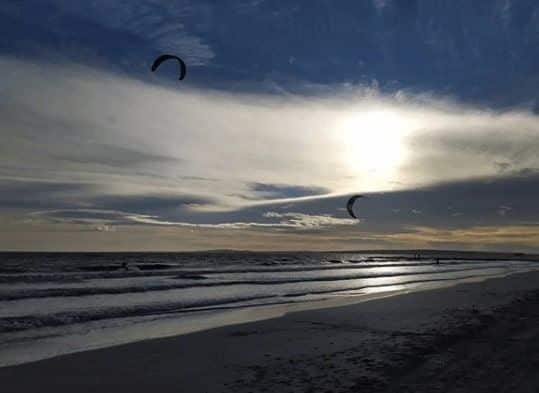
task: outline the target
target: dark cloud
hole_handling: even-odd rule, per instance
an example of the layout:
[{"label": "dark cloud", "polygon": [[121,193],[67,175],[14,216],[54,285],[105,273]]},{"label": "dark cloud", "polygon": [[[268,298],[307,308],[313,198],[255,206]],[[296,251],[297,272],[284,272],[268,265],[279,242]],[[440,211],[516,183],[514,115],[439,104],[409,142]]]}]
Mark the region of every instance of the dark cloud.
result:
[{"label": "dark cloud", "polygon": [[80,207],[82,202],[80,197],[93,191],[93,185],[70,183],[40,182],[34,182],[11,180],[0,180],[0,207],[5,208],[28,209],[51,209]]},{"label": "dark cloud", "polygon": [[186,207],[204,205],[212,203],[213,199],[188,195],[157,195],[128,195],[100,196],[91,199],[91,204],[94,209],[115,210],[126,211],[139,214],[166,214],[170,218],[177,218],[181,213],[181,209]]},{"label": "dark cloud", "polygon": [[263,183],[254,183],[249,185],[250,190],[256,194],[252,199],[274,199],[295,198],[309,196],[323,195],[331,192],[329,189],[321,187],[306,187],[290,185],[269,184]]},{"label": "dark cloud", "polygon": [[[374,194],[358,203],[357,210],[363,230],[385,231],[409,225],[440,225],[446,228],[480,224],[497,225],[517,222],[522,223],[539,221],[539,174],[525,176],[455,182],[415,190]],[[231,222],[249,222],[272,223],[277,216],[267,215],[267,212],[278,211],[281,216],[294,213],[315,216],[329,216],[341,219],[349,218],[345,208],[347,197],[333,197],[301,201],[297,201],[284,212],[282,203],[243,208],[236,211],[204,213],[188,208],[207,205],[214,202],[209,198],[185,195],[132,195],[96,196],[93,189],[83,185],[61,184],[4,184],[2,188],[2,205],[16,208],[49,209],[78,209],[75,215],[72,211],[56,212],[52,216],[94,219],[112,217],[110,211],[122,212],[117,218],[123,217],[127,214],[150,215],[165,221],[179,221],[197,224],[217,224]],[[72,194],[81,196],[73,199]],[[94,210],[79,210],[83,208]]]},{"label": "dark cloud", "polygon": [[[379,233],[390,232],[410,226],[419,225],[447,228],[455,228],[473,225],[507,225],[513,223],[533,223],[539,221],[539,175],[533,172],[526,176],[511,176],[499,178],[489,178],[447,183],[413,190],[372,194],[357,203],[357,213],[361,220],[360,226],[362,230]],[[301,201],[296,201],[291,209],[295,212],[310,214],[328,214],[340,218],[348,218],[345,206],[348,198],[344,196]],[[251,218],[260,210],[277,211],[279,205],[267,206],[245,209],[234,213],[236,217],[244,215]],[[503,215],[499,214],[500,206],[512,207]]]},{"label": "dark cloud", "polygon": [[[142,215],[146,214],[161,215],[168,217],[176,217],[181,214],[182,209],[191,206],[197,206],[209,204],[213,202],[212,198],[199,197],[190,195],[150,194],[133,195],[129,194],[119,195],[105,195],[102,189],[91,184],[40,182],[5,180],[0,182],[0,205],[5,208],[41,211],[48,216],[62,218],[96,219],[117,218],[123,217],[125,212]],[[118,214],[111,216],[111,212],[119,212]]]},{"label": "dark cloud", "polygon": [[134,150],[125,147],[94,143],[84,143],[78,151],[66,151],[56,154],[51,154],[50,157],[59,161],[81,164],[94,164],[119,168],[133,168],[140,165],[157,164],[172,164],[177,165],[182,163],[182,160],[178,158]]},{"label": "dark cloud", "polygon": [[[527,176],[496,178],[455,182],[414,190],[381,194],[363,202],[363,209],[359,205],[359,216],[365,219],[365,228],[388,230],[401,226],[414,225],[425,225],[446,228],[455,228],[473,225],[507,225],[513,223],[531,223],[539,221],[539,206],[537,202],[539,198],[539,178],[537,174]],[[501,208],[504,214],[499,214]]]},{"label": "dark cloud", "polygon": [[132,224],[132,221],[127,218],[127,214],[122,212],[93,210],[89,209],[63,209],[61,210],[53,210],[36,212],[30,215],[34,219],[45,219],[49,222],[58,223],[63,223],[99,226],[108,226],[105,224],[124,225]]},{"label": "dark cloud", "polygon": [[[539,209],[536,202],[539,198],[539,175],[534,175],[455,182],[414,190],[373,194],[358,203],[357,210],[360,220],[350,220],[345,210],[346,196],[297,201],[293,204],[279,204],[255,206],[234,211],[206,213],[182,209],[192,204],[203,204],[208,202],[205,198],[162,196],[124,196],[88,198],[92,208],[72,207],[66,202],[53,204],[44,202],[67,191],[88,192],[84,186],[72,187],[60,184],[11,187],[12,193],[27,192],[37,196],[37,202],[25,199],[18,205],[11,201],[13,207],[42,207],[40,211],[27,216],[37,222],[49,222],[67,225],[79,225],[86,230],[112,232],[119,226],[192,228],[199,230],[247,230],[265,233],[280,233],[290,235],[290,242],[296,236],[317,236],[329,243],[352,249],[362,243],[387,247],[404,246],[458,248],[504,249],[533,249],[532,245],[538,235]],[[60,204],[65,207],[56,209]]]}]

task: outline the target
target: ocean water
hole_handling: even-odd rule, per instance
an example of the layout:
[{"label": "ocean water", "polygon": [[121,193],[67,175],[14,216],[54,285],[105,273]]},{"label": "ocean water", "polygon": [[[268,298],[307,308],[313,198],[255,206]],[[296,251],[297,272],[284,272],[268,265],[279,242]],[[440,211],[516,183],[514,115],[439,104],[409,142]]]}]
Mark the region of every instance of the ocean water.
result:
[{"label": "ocean water", "polygon": [[401,290],[419,290],[427,287],[539,269],[539,262],[521,255],[470,254],[462,253],[425,254],[418,258],[411,254],[383,253],[277,253],[209,252],[198,253],[0,253],[0,366],[12,365],[74,352],[205,329],[255,317],[252,311],[266,308],[271,305],[305,303],[343,296],[363,296],[374,293]]}]

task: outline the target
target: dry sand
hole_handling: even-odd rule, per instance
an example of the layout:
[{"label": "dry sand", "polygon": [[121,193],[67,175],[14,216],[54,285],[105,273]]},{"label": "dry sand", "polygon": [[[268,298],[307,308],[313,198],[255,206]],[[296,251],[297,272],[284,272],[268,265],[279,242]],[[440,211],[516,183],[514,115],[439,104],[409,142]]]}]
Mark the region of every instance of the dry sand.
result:
[{"label": "dry sand", "polygon": [[0,368],[0,391],[5,393],[26,392],[127,392],[236,392],[433,392],[539,392],[539,271],[452,287],[396,296],[347,306],[293,313],[274,319],[231,326],[176,337],[153,340],[65,356],[13,367]]}]

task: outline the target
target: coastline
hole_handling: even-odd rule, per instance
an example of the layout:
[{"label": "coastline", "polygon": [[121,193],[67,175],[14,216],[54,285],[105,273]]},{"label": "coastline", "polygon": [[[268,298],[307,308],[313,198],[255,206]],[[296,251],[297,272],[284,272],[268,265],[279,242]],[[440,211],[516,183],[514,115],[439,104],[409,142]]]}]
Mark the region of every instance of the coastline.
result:
[{"label": "coastline", "polygon": [[[399,381],[411,374],[402,372],[424,359],[423,353],[430,350],[432,357],[441,356],[440,343],[469,343],[474,334],[496,324],[503,319],[500,313],[511,313],[515,303],[522,306],[539,288],[539,272],[535,271],[410,293],[391,293],[377,299],[356,300],[353,304],[336,304],[300,311],[290,312],[278,317],[233,325],[172,337],[155,339],[68,355],[15,366],[0,368],[0,379],[9,392],[53,391],[58,392],[110,390],[137,392],[157,387],[161,392],[260,391],[352,391],[360,386],[375,390],[388,390],[398,374]],[[523,337],[536,337],[537,331],[533,330]]]},{"label": "coastline", "polygon": [[334,292],[324,299],[317,298],[297,301],[269,303],[235,308],[227,308],[197,311],[154,321],[150,318],[147,322],[138,322],[105,332],[98,327],[92,330],[73,324],[71,336],[56,336],[52,334],[30,347],[23,341],[1,348],[0,357],[0,368],[49,359],[56,357],[162,338],[174,337],[212,329],[282,317],[289,313],[346,306],[387,297],[453,286],[467,282],[475,282],[508,275],[507,273],[467,277],[458,279],[437,279],[429,281],[404,281],[396,285],[367,286],[354,293],[350,291]]}]

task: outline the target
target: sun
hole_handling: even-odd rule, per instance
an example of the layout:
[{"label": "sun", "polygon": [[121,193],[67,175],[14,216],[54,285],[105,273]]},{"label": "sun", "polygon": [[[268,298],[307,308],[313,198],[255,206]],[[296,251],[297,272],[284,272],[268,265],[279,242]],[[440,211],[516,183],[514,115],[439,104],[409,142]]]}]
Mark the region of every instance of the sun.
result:
[{"label": "sun", "polygon": [[397,179],[399,167],[405,162],[408,155],[405,139],[414,128],[413,122],[405,115],[396,111],[381,109],[362,111],[345,116],[339,123],[339,130],[345,144],[343,149],[345,162],[351,173],[355,175],[361,183],[362,190],[376,190],[382,188],[386,188],[389,183]]}]

